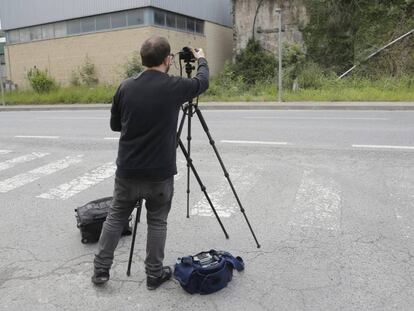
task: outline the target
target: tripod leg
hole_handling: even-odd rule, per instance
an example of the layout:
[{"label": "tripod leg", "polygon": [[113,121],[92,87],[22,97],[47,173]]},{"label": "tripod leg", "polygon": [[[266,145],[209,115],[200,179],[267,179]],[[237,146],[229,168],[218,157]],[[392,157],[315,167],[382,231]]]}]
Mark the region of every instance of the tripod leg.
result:
[{"label": "tripod leg", "polygon": [[[191,131],[191,124],[193,113],[193,106],[191,102],[190,102],[187,110],[188,112],[188,126],[187,145],[187,149],[188,155],[190,158],[191,154],[191,138],[192,140]],[[190,165],[187,160],[187,218],[190,218],[189,212],[190,206],[189,208],[190,194],[191,190],[190,189],[190,178],[191,180],[190,171]]]},{"label": "tripod leg", "polygon": [[178,140],[181,136],[181,135],[185,120],[189,105],[186,105],[183,110],[183,113],[180,123],[177,133],[177,149],[178,147]]},{"label": "tripod leg", "polygon": [[206,188],[202,182],[193,164],[192,165],[192,160],[190,156],[186,150],[184,145],[181,140],[180,138],[178,142],[183,153],[187,160],[189,167],[191,167],[192,171],[200,186],[202,191],[204,194],[211,208],[224,233],[226,238],[227,238],[228,240],[229,236],[222,223],[217,213],[216,209],[215,209],[211,200],[206,190]]},{"label": "tripod leg", "polygon": [[230,178],[230,176],[218,151],[215,144],[215,141],[213,140],[206,122],[198,106],[196,104],[195,109],[195,111],[205,132],[214,151],[226,178],[228,181],[234,195],[242,213],[246,221],[251,233],[252,234],[257,246],[257,248],[260,248],[260,244],[259,244],[255,234],[249,221],[246,214],[238,195]]},{"label": "tripod leg", "polygon": [[127,271],[127,276],[130,276],[131,272],[131,268],[132,260],[134,249],[135,242],[137,230],[137,226],[140,221],[140,216],[142,208],[142,200],[140,199],[137,204],[136,219],[134,225],[134,227],[132,239],[129,259]]}]

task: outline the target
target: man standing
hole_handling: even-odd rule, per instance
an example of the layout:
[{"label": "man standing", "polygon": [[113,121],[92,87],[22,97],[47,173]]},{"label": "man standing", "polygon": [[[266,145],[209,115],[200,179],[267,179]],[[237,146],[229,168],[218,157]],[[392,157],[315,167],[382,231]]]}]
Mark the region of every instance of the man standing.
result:
[{"label": "man standing", "polygon": [[171,206],[173,192],[174,176],[177,172],[176,164],[177,128],[179,111],[182,104],[206,91],[209,85],[209,71],[207,62],[201,49],[191,50],[198,61],[198,69],[195,78],[172,77],[167,74],[171,65],[173,56],[170,50],[170,45],[166,39],[161,37],[152,37],[145,41],[141,48],[142,63],[147,69],[139,75],[122,82],[113,99],[110,124],[112,131],[121,131],[117,161],[117,167],[112,204],[102,230],[94,263],[94,273],[91,280],[95,284],[102,284],[108,281],[110,268],[113,262],[114,254],[123,229],[138,200],[145,199],[147,212],[147,223],[148,227],[145,266],[147,277],[147,289],[154,290],[170,278],[172,274],[170,267],[163,267],[164,252],[167,229],[167,219]]}]

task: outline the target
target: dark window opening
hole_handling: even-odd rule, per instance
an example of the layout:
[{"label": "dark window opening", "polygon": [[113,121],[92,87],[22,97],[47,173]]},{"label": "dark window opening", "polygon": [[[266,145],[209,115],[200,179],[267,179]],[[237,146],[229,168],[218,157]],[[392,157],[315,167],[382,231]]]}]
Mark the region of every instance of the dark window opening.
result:
[{"label": "dark window opening", "polygon": [[154,22],[156,25],[165,26],[166,22],[165,21],[165,15],[167,15],[163,12],[159,11],[155,11],[154,14]]},{"label": "dark window opening", "polygon": [[192,32],[196,31],[195,30],[195,23],[194,19],[188,18],[187,19],[187,31]]},{"label": "dark window opening", "polygon": [[117,13],[111,14],[111,18],[112,28],[117,28],[126,27],[127,25],[126,17],[126,13],[124,12],[121,12]]},{"label": "dark window opening", "polygon": [[84,33],[89,32],[93,32],[96,30],[95,23],[95,17],[91,17],[89,18],[85,18],[81,20],[81,31]]},{"label": "dark window opening", "polygon": [[144,23],[144,12],[141,10],[136,10],[134,11],[129,11],[127,14],[128,26],[139,25],[145,24]]},{"label": "dark window opening", "polygon": [[72,20],[67,22],[67,32],[69,35],[74,34],[80,34],[81,31],[80,20]]},{"label": "dark window opening", "polygon": [[167,27],[176,28],[176,15],[174,14],[168,13],[166,16],[166,23]]},{"label": "dark window opening", "polygon": [[181,30],[185,30],[187,29],[186,26],[186,17],[178,15],[177,18],[177,28]]},{"label": "dark window opening", "polygon": [[96,17],[96,30],[98,31],[110,29],[110,15],[101,15]]}]

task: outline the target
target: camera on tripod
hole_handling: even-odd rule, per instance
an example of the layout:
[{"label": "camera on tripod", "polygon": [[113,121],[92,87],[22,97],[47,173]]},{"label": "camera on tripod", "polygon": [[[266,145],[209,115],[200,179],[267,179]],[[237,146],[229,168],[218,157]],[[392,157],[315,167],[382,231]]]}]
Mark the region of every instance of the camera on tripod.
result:
[{"label": "camera on tripod", "polygon": [[191,49],[192,48],[187,47],[183,47],[181,51],[179,53],[179,57],[180,61],[182,60],[188,63],[197,61],[196,60],[196,59]]}]

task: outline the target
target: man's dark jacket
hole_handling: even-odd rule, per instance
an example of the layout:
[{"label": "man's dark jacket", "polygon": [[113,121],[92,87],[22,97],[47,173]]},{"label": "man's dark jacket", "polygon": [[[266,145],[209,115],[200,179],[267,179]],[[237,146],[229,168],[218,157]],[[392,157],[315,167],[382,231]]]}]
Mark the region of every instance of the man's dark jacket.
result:
[{"label": "man's dark jacket", "polygon": [[176,162],[177,128],[179,111],[182,104],[199,95],[208,89],[209,70],[207,62],[203,57],[198,62],[198,71],[194,78],[173,77],[159,71],[147,70],[135,78],[129,78],[122,82],[113,99],[110,124],[112,130],[121,132],[118,152],[116,177],[125,178],[151,180],[163,180],[177,174]]}]

